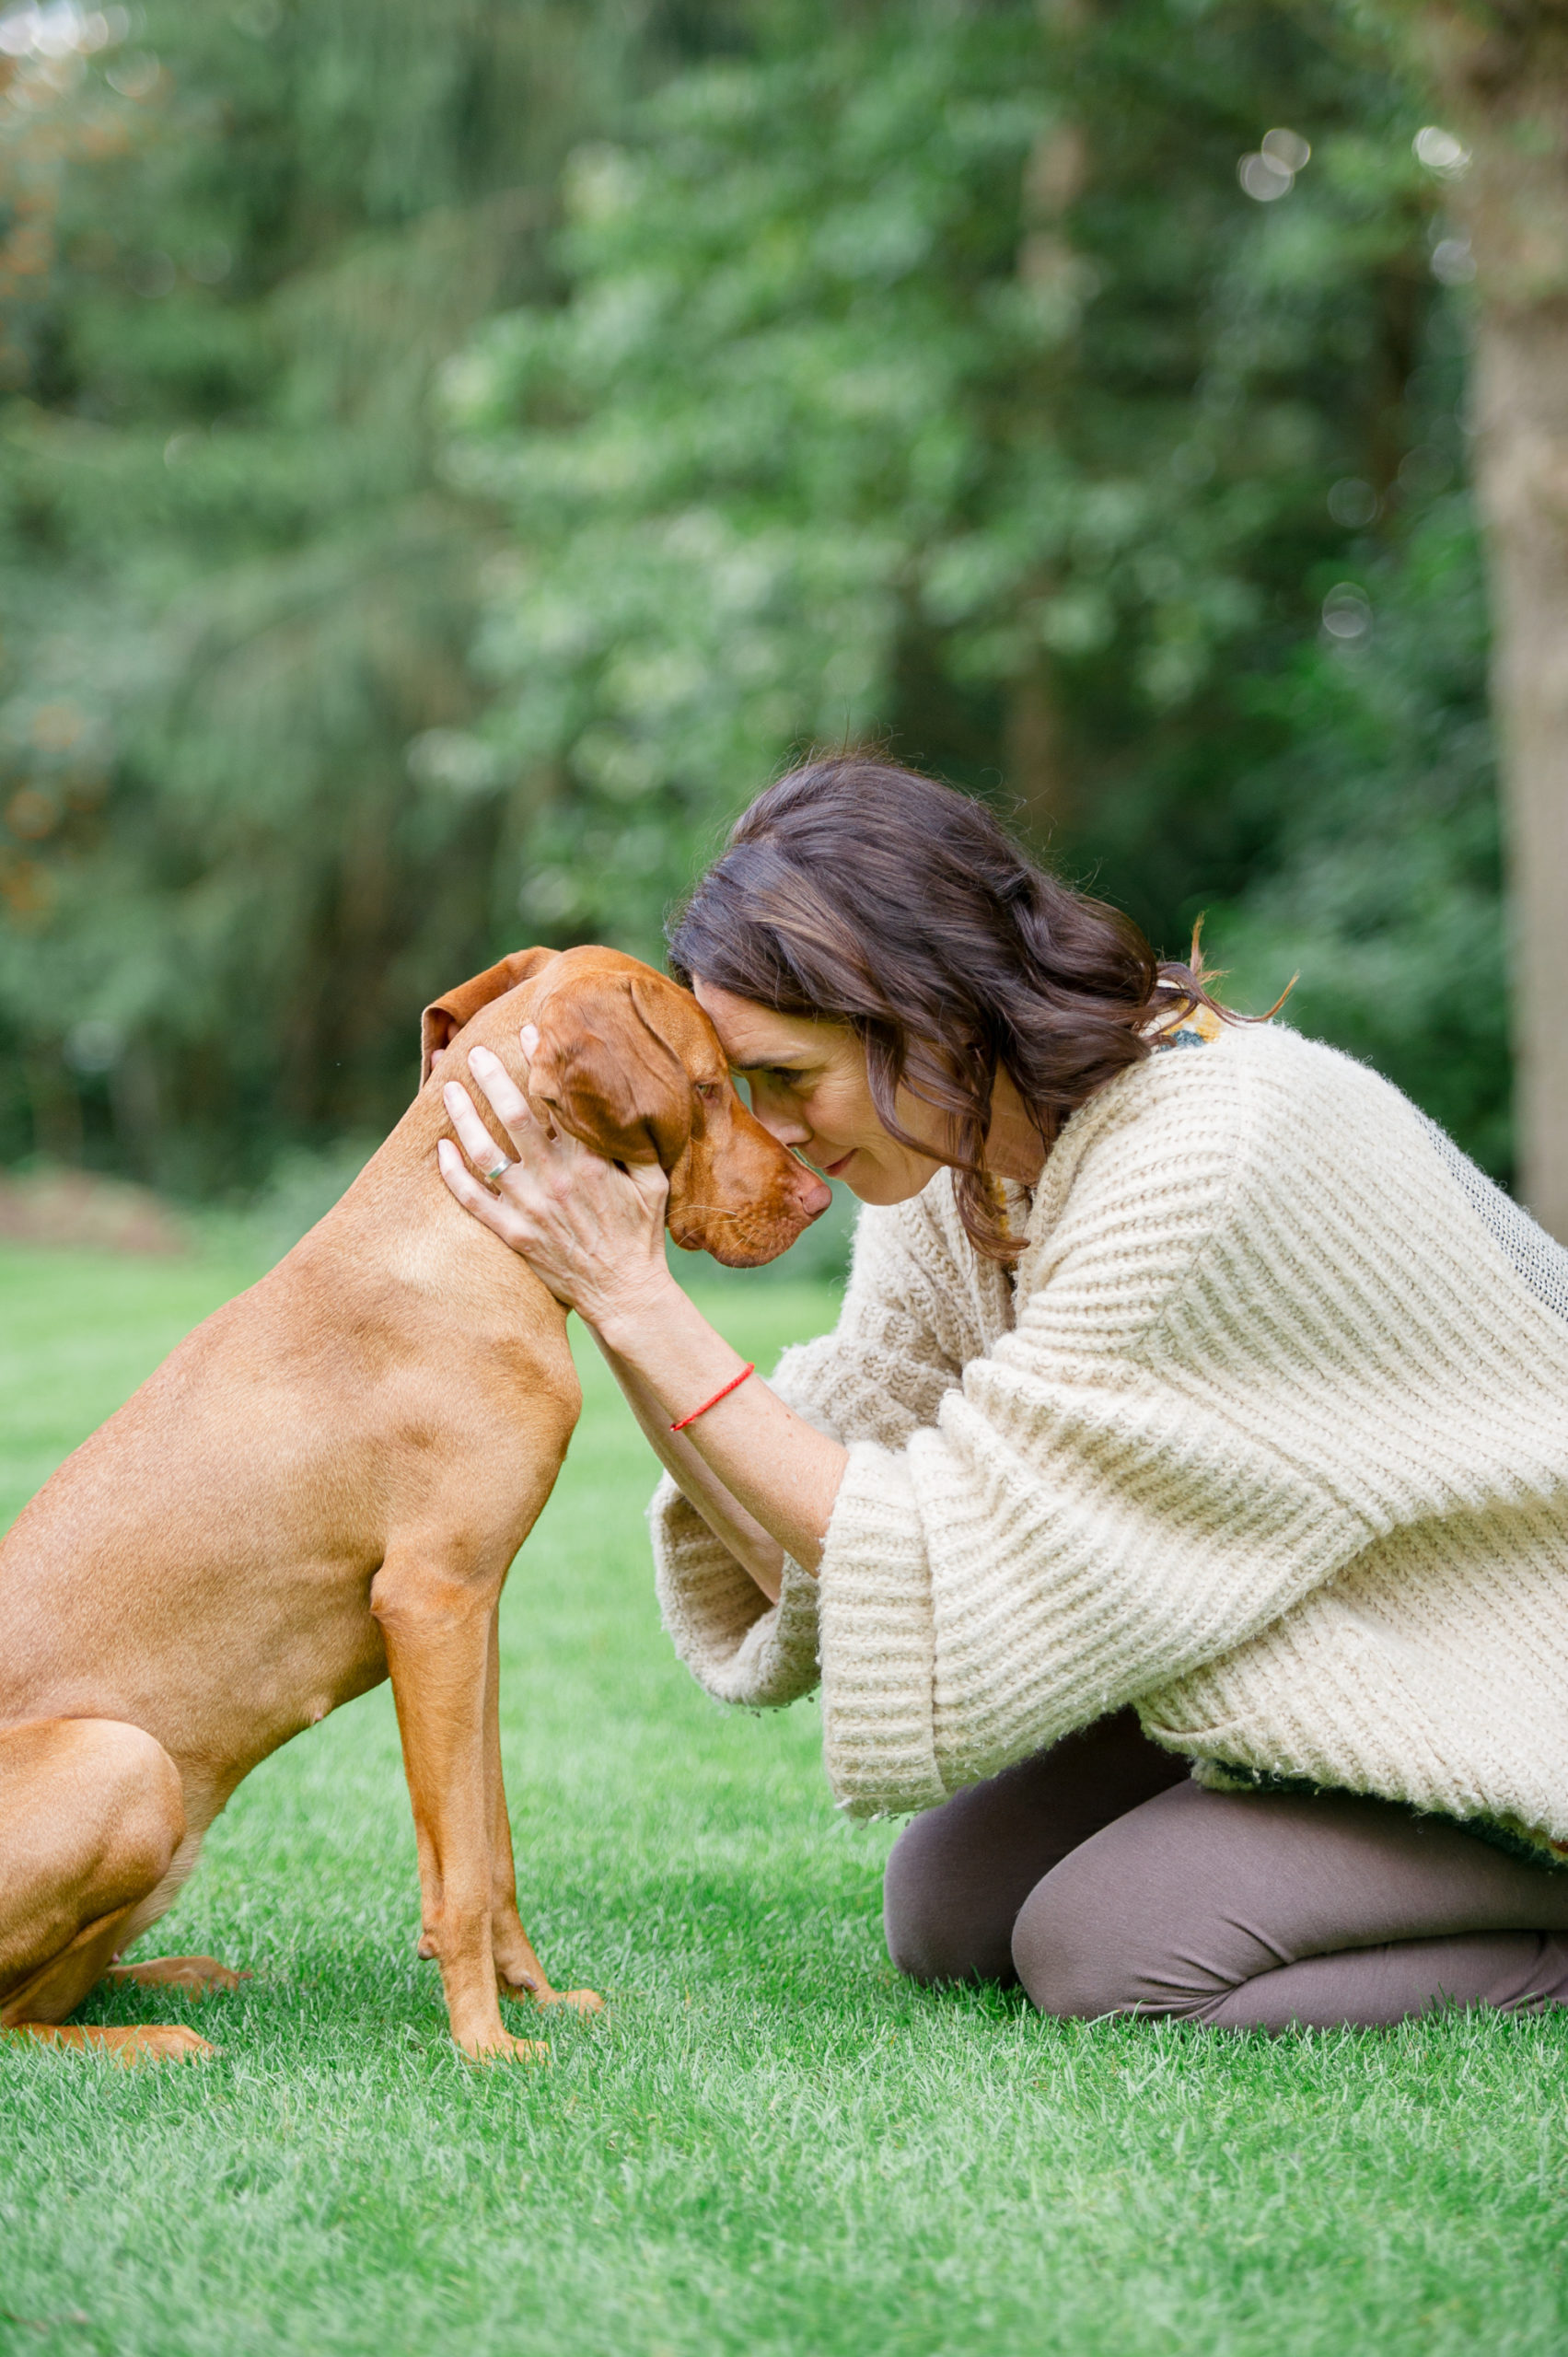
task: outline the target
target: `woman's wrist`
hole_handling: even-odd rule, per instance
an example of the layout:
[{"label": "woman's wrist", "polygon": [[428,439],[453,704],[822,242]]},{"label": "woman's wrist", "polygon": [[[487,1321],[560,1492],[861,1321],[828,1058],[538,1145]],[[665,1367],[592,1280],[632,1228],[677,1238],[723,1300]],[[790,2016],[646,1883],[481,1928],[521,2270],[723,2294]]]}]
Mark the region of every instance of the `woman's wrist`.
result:
[{"label": "woman's wrist", "polygon": [[625,1292],[605,1306],[605,1324],[589,1319],[656,1450],[695,1505],[746,1565],[766,1595],[775,1597],[780,1550],[814,1573],[847,1459],[846,1450],[797,1416],[761,1379],[751,1380],[738,1352],[711,1324],[667,1271],[667,1293]]},{"label": "woman's wrist", "polygon": [[661,1268],[633,1285],[619,1288],[590,1306],[585,1302],[579,1312],[607,1350],[634,1364],[643,1352],[667,1327],[672,1312],[686,1298],[668,1268]]}]

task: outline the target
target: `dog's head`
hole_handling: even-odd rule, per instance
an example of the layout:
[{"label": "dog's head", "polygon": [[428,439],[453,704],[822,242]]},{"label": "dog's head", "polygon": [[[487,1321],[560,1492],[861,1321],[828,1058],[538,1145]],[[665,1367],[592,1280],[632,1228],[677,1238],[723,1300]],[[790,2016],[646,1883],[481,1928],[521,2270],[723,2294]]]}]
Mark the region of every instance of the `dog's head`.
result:
[{"label": "dog's head", "polygon": [[[607,948],[585,947],[560,953],[536,947],[507,958],[424,1009],[423,1083],[445,1050],[470,1033],[497,1052],[525,1086],[534,1110],[608,1158],[631,1165],[658,1163],[669,1178],[668,1230],[677,1244],[732,1266],[757,1266],[780,1255],[831,1200],[829,1187],[771,1137],[738,1097],[714,1025],[691,995],[645,964]],[[525,1079],[517,1039],[525,1021],[540,1035]],[[442,1078],[469,1078],[454,1065]]]}]

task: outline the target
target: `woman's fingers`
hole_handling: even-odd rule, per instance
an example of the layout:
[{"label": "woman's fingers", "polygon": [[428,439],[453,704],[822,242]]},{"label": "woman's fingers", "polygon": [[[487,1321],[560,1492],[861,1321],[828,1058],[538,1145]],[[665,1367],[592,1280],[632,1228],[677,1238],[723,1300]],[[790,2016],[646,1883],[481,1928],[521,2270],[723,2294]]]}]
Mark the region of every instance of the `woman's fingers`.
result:
[{"label": "woman's fingers", "polygon": [[[559,1302],[601,1322],[620,1293],[664,1275],[663,1240],[668,1180],[656,1164],[622,1168],[564,1134],[552,1140],[498,1061],[475,1051],[470,1060],[474,1087],[503,1120],[517,1147],[516,1160],[507,1160],[465,1088],[447,1083],[443,1099],[459,1143],[441,1140],[436,1149],[443,1179],[457,1202],[526,1261]],[[494,1175],[493,1190],[473,1175]]]},{"label": "woman's fingers", "polygon": [[656,1162],[651,1164],[617,1166],[621,1174],[654,1213],[662,1231],[667,1213],[669,1183],[668,1175]]},{"label": "woman's fingers", "polygon": [[525,1069],[524,1080],[525,1100],[533,1118],[542,1128],[546,1136],[552,1140],[569,1140],[569,1133],[557,1128],[549,1110],[538,1111],[525,1094],[532,1080],[532,1058],[539,1049],[540,1035],[537,1026],[529,1022],[522,1027],[518,1036]]},{"label": "woman's fingers", "polygon": [[449,1140],[442,1139],[437,1144],[436,1154],[439,1169],[447,1186],[461,1205],[509,1245],[513,1242],[510,1222],[505,1206],[470,1172],[458,1150]]},{"label": "woman's fingers", "polygon": [[490,1176],[506,1158],[487,1128],[466,1091],[458,1084],[449,1082],[443,1087],[443,1102],[460,1143],[470,1162],[482,1175]]},{"label": "woman's fingers", "polygon": [[482,1045],[471,1050],[468,1061],[472,1077],[519,1151],[523,1150],[525,1135],[538,1128],[527,1099],[500,1058]]}]

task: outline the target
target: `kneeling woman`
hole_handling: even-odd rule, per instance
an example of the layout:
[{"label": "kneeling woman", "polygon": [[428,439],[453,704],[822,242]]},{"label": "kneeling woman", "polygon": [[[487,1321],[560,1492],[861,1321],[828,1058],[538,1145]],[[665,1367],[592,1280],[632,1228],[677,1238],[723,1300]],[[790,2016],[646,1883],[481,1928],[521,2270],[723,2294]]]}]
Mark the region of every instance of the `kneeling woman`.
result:
[{"label": "kneeling woman", "polygon": [[[1568,1258],[1375,1074],[1283,1027],[1221,1019],[1190,969],[1159,966],[1132,926],[1030,866],[980,805],[886,765],[844,759],[801,770],[761,795],[677,921],[671,946],[772,1132],[862,1200],[853,1271],[837,1330],[751,1376],[665,1269],[660,1173],[622,1170],[538,1129],[494,1058],[471,1067],[515,1140],[518,1160],[492,1194],[447,1147],[448,1183],[589,1324],[668,1474],[654,1508],[659,1596],[675,1645],[709,1691],[738,1705],[784,1705],[822,1682],[828,1776],[851,1813],[914,1812],[887,1870],[886,1929],[895,1962],[923,1980],[1018,1980],[1038,2007],[1068,2017],[1134,2011],[1233,2027],[1391,2023],[1444,2003],[1518,2011],[1568,2001]],[[492,1158],[471,1107],[453,1091],[460,1135]]]}]

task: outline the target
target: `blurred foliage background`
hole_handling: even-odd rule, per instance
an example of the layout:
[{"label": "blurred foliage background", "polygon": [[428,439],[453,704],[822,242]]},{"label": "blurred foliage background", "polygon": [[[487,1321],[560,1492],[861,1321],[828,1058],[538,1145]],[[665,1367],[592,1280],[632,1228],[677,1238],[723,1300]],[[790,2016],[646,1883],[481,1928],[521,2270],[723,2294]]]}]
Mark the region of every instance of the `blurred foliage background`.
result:
[{"label": "blurred foliage background", "polygon": [[1058,863],[1180,950],[1199,912],[1238,1004],[1267,1003],[1299,967],[1295,1020],[1375,1060],[1499,1175],[1511,1171],[1507,1038],[1484,596],[1466,471],[1473,263],[1450,206],[1463,155],[1370,17],[1273,0],[251,0],[90,9],[52,0],[0,16],[0,1158],[82,1162],[192,1196],[229,1193],[397,1116],[413,1083],[420,1004],[520,941],[600,938],[656,957],[662,913],[752,793],[805,745],[867,737],[999,802]]}]

